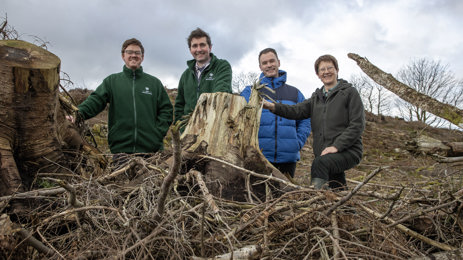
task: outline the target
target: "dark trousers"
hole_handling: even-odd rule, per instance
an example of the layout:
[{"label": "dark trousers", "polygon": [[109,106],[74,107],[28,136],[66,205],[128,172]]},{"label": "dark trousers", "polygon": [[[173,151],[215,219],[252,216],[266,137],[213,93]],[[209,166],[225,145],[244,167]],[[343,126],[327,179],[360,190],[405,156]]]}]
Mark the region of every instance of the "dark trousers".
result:
[{"label": "dark trousers", "polygon": [[291,162],[293,163],[272,163],[272,165],[280,171],[280,172],[289,174],[293,179],[294,177],[294,176],[296,168],[296,162]]},{"label": "dark trousers", "polygon": [[342,152],[327,154],[323,156],[319,156],[314,159],[312,163],[311,172],[311,178],[320,178],[328,181],[329,187],[332,189],[339,189],[344,190],[347,186],[346,178],[344,171],[349,169],[355,166],[360,162],[360,158],[351,153],[347,151]]}]

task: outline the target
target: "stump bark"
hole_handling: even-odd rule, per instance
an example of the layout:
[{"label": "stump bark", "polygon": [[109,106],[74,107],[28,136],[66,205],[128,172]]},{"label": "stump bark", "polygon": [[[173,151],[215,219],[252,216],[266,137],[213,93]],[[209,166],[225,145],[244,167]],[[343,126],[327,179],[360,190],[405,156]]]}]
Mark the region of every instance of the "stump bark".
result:
[{"label": "stump bark", "polygon": [[247,201],[252,200],[250,193],[255,195],[254,199],[261,199],[265,194],[265,185],[252,185],[255,179],[235,168],[227,166],[219,161],[201,159],[201,155],[208,155],[223,160],[236,166],[262,174],[271,175],[282,179],[287,178],[268,162],[259,149],[258,138],[258,133],[262,108],[261,99],[257,91],[253,90],[248,104],[242,96],[226,93],[205,93],[200,96],[195,109],[191,116],[182,136],[182,141],[185,153],[184,157],[192,163],[187,163],[189,168],[200,168],[206,177],[206,185],[213,195],[224,198],[240,201]]},{"label": "stump bark", "polygon": [[68,140],[70,124],[65,118],[64,112],[61,108],[59,100],[59,83],[60,61],[58,57],[44,49],[27,42],[15,40],[0,41],[0,169],[0,196],[12,194],[16,191],[26,191],[40,168],[43,171],[55,171],[58,166],[52,162],[62,162],[63,155],[62,148]]}]

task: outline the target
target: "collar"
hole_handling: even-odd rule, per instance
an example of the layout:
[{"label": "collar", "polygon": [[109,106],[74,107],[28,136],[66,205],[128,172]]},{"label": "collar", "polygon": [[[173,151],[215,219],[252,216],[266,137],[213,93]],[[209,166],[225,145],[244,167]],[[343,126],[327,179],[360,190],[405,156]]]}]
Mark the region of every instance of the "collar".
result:
[{"label": "collar", "polygon": [[134,71],[132,69],[128,68],[124,65],[123,68],[123,73],[129,77],[131,77],[131,79],[134,75],[134,73],[136,77],[140,77],[143,73],[143,69],[142,66],[141,66]]},{"label": "collar", "polygon": [[328,96],[329,92],[330,93],[339,86],[340,82],[339,79],[337,83],[334,87],[333,87],[327,91],[326,90],[324,86],[323,85],[322,89],[324,96]]}]

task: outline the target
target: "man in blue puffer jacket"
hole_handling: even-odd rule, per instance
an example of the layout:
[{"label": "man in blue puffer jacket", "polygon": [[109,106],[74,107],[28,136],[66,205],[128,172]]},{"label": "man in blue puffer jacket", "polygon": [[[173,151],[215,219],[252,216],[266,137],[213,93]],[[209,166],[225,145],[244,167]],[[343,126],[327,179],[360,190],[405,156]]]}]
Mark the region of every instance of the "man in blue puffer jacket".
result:
[{"label": "man in blue puffer jacket", "polygon": [[[300,150],[304,145],[308,136],[310,135],[311,128],[310,119],[298,120],[291,120],[278,116],[263,108],[262,112],[258,137],[259,139],[259,145],[265,157],[278,169],[283,173],[286,173],[293,177],[296,169],[296,163],[300,158]],[[266,48],[259,53],[259,66],[262,72],[261,77],[261,84],[265,84],[276,92],[272,93],[263,87],[260,91],[266,94],[278,103],[289,104],[293,105],[301,102],[305,100],[303,94],[296,88],[286,84],[287,73],[283,70],[279,70],[280,64],[277,53],[273,48]],[[252,86],[248,86],[239,94],[249,100]]]}]

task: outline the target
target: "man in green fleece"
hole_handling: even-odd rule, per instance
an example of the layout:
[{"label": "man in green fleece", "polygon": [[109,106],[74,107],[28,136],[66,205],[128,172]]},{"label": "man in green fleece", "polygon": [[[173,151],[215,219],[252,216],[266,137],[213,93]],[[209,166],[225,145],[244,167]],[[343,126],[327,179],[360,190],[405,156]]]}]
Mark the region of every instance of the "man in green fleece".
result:
[{"label": "man in green fleece", "polygon": [[178,93],[175,102],[175,121],[181,120],[182,116],[187,115],[193,111],[199,97],[202,93],[225,92],[232,93],[232,70],[228,61],[222,59],[218,59],[211,51],[212,46],[210,36],[199,27],[191,32],[187,40],[190,52],[194,59],[187,61],[188,68],[184,71],[180,79],[178,87]]},{"label": "man in green fleece", "polygon": [[80,116],[85,120],[93,117],[105,109],[109,102],[108,125],[109,130],[108,141],[111,153],[120,155],[138,153],[153,153],[163,149],[163,140],[173,119],[173,108],[167,93],[159,79],[144,72],[141,65],[144,58],[144,48],[139,40],[133,38],[125,41],[122,46],[122,58],[125,64],[122,72],[109,75],[85,101],[78,106]]}]

